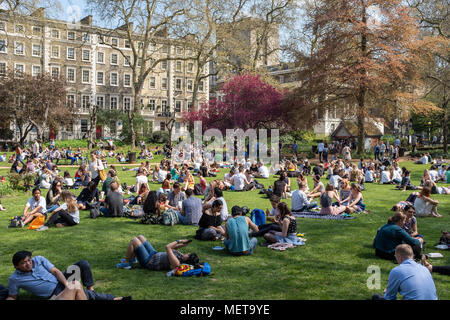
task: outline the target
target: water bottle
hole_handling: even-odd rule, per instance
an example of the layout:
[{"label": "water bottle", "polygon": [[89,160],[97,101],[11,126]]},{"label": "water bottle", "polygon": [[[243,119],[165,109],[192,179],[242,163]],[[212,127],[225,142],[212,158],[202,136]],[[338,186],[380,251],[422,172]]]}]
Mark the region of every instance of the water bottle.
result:
[{"label": "water bottle", "polygon": [[175,269],[172,270],[166,273],[166,275],[167,277],[172,276],[176,275],[175,274]]}]

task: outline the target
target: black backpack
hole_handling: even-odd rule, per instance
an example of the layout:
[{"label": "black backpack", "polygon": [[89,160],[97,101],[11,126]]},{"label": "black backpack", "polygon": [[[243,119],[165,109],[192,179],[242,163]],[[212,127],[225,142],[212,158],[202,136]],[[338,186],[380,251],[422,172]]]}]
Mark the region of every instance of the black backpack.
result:
[{"label": "black backpack", "polygon": [[204,193],[203,188],[202,190],[201,184],[198,183],[194,185],[194,194],[197,195],[203,195]]}]

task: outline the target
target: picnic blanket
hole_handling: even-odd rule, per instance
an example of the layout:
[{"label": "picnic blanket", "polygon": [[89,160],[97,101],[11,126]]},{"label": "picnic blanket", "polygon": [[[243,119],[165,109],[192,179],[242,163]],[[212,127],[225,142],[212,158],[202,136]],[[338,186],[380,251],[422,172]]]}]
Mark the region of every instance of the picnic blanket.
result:
[{"label": "picnic blanket", "polygon": [[351,216],[347,215],[349,214],[331,215],[326,215],[320,214],[317,212],[304,211],[302,212],[295,212],[293,210],[292,214],[296,217],[301,218],[326,219],[324,220],[349,220],[357,218],[353,216]]}]

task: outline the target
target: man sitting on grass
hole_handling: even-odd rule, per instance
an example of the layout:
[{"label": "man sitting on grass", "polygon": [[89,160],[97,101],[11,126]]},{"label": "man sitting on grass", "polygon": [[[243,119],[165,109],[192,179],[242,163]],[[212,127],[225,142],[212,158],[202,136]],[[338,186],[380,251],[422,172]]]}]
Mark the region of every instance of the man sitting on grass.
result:
[{"label": "man sitting on grass", "polygon": [[107,217],[121,217],[123,214],[123,195],[118,192],[119,186],[119,184],[115,181],[111,183],[110,187],[110,191],[107,195],[104,202],[104,206],[100,208],[100,210],[106,218]]},{"label": "man sitting on grass", "polygon": [[[8,281],[8,300],[16,300],[20,288],[34,295],[45,299],[68,300],[131,300],[131,297],[115,297],[110,294],[100,294],[94,290],[94,282],[91,270],[89,264],[86,260],[82,260],[69,267],[67,271],[63,273],[44,257],[38,256],[31,258],[32,253],[27,251],[20,251],[15,253],[12,259],[13,264],[16,270],[10,277]],[[72,274],[79,275],[81,279],[75,279],[76,281],[69,284],[68,280]],[[86,288],[84,290],[77,280],[80,280]]]},{"label": "man sitting on grass", "polygon": [[436,288],[430,272],[427,268],[415,262],[413,258],[414,254],[412,248],[407,244],[399,244],[395,250],[395,257],[399,265],[393,269],[391,271],[388,278],[388,284],[383,298],[379,295],[375,295],[372,299],[381,300],[396,300],[398,292],[403,298],[403,300],[437,300]]},{"label": "man sitting on grass", "polygon": [[24,209],[22,218],[21,222],[21,226],[23,227],[29,223],[35,218],[42,215],[46,215],[46,201],[44,197],[41,197],[40,189],[36,188],[32,190],[32,193],[33,197],[29,199]]}]

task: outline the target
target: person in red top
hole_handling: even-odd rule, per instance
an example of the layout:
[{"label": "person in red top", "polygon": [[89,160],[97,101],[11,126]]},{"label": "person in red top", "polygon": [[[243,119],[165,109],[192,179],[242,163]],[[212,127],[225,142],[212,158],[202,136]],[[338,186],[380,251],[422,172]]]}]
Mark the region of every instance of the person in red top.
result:
[{"label": "person in red top", "polygon": [[197,175],[199,178],[200,182],[199,182],[204,193],[206,190],[207,186],[207,182],[206,180],[201,173],[202,172],[198,172]]}]

